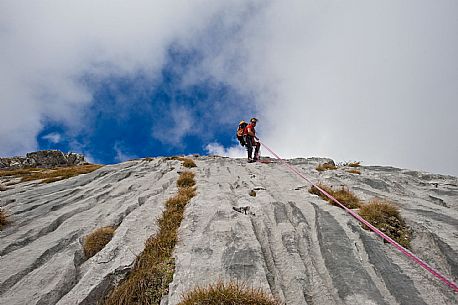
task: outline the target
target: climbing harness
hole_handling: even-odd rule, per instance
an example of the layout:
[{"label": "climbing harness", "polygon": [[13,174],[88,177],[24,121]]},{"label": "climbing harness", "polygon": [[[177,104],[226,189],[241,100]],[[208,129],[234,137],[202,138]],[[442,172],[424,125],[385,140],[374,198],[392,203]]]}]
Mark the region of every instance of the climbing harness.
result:
[{"label": "climbing harness", "polygon": [[283,164],[289,168],[293,172],[302,178],[322,192],[326,196],[337,204],[341,207],[347,212],[359,221],[368,227],[374,232],[391,244],[396,248],[402,253],[411,259],[429,272],[448,286],[453,289],[455,293],[458,293],[458,285],[447,278],[439,272],[415,255],[410,251],[399,244],[384,233],[371,224],[359,215],[339,202],[339,201],[327,192],[311,181],[305,176],[287,162],[280,157],[267,146],[263,143],[257,139],[263,146]]}]

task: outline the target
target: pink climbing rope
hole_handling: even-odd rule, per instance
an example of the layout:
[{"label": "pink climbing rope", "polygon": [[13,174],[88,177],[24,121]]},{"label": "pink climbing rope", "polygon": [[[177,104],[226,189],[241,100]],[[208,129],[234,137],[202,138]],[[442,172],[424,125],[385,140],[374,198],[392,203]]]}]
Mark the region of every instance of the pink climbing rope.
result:
[{"label": "pink climbing rope", "polygon": [[368,227],[377,234],[396,248],[402,253],[414,261],[448,286],[453,289],[455,293],[458,293],[458,285],[452,281],[448,279],[443,275],[411,252],[407,249],[403,247],[384,233],[375,227],[359,215],[352,210],[348,208],[341,203],[335,198],[327,192],[309,180],[306,176],[301,173],[287,162],[281,158],[267,146],[263,143],[259,142],[283,164],[289,168],[292,171],[322,192],[325,195],[341,207],[347,212],[359,221]]}]

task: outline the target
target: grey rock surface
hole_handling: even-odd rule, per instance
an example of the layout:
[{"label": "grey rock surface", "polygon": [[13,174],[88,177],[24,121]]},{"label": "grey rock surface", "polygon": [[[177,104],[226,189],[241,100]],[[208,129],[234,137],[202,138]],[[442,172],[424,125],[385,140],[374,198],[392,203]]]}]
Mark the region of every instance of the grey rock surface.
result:
[{"label": "grey rock surface", "polygon": [[60,166],[71,166],[78,165],[87,164],[83,155],[71,152],[66,154],[60,151],[56,150],[44,150],[26,154],[26,157],[20,157],[0,158],[0,169],[16,169],[28,167],[39,167],[48,168]]},{"label": "grey rock surface", "polygon": [[[342,210],[308,193],[308,185],[279,163],[264,164],[258,163],[246,164],[245,160],[216,157],[197,157],[196,165],[197,196],[188,204],[179,233],[179,242],[175,250],[176,270],[169,291],[162,304],[176,305],[185,291],[220,280],[237,280],[269,291],[287,304],[457,304],[457,297],[451,290],[373,234],[362,229],[358,222]],[[176,192],[175,182],[181,169],[179,161],[156,158],[150,161],[137,160],[104,167],[94,172],[47,185],[25,183],[0,193],[0,206],[11,213],[12,221],[0,234],[0,304],[94,304],[128,272],[148,237],[156,233],[155,220],[161,213],[166,199]],[[293,165],[311,179],[336,186],[345,185],[366,201],[376,196],[395,202],[414,231],[412,251],[455,282],[458,277],[458,181],[456,177],[430,174],[387,167],[361,167],[361,175],[351,174],[342,169],[318,173],[314,166],[327,160],[317,158],[289,160]],[[118,226],[113,239],[103,250],[86,261],[82,252],[82,238],[96,228],[108,225]],[[248,207],[249,213],[238,212],[232,208]],[[250,190],[256,190],[256,197],[249,195]]]}]

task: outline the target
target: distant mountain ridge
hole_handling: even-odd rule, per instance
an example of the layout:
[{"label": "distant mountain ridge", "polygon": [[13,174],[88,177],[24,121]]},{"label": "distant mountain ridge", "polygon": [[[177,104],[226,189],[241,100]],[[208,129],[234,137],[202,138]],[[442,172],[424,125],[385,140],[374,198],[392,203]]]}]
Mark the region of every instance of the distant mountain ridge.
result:
[{"label": "distant mountain ridge", "polygon": [[21,156],[12,157],[0,158],[0,169],[17,169],[35,167],[50,168],[60,166],[71,166],[88,164],[85,159],[84,155],[76,153],[71,152],[67,153],[57,150],[42,150],[34,152],[27,153],[25,157]]}]

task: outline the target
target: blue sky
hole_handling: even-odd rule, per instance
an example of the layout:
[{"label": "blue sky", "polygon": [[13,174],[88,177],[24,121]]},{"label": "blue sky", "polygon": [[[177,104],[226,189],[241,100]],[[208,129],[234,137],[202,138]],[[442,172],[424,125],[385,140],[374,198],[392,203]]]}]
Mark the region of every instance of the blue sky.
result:
[{"label": "blue sky", "polygon": [[[84,110],[86,114],[82,128],[76,132],[69,129],[65,124],[50,120],[46,122],[37,137],[38,149],[58,149],[64,151],[71,151],[76,148],[87,155],[94,162],[105,164],[116,163],[134,158],[153,156],[165,156],[186,154],[208,154],[207,144],[216,142],[228,147],[238,143],[233,134],[239,121],[255,114],[256,108],[249,98],[240,94],[229,85],[209,79],[205,79],[193,85],[182,85],[183,77],[191,66],[198,65],[201,57],[197,52],[184,51],[173,48],[167,52],[167,61],[160,73],[160,77],[155,79],[148,75],[137,74],[132,77],[121,77],[96,79],[86,76],[81,80],[93,94],[94,103]],[[181,110],[186,113],[185,117],[175,116]],[[180,128],[186,129],[181,133]]]},{"label": "blue sky", "polygon": [[390,0],[376,2],[360,0],[336,1],[193,0],[121,1],[17,1],[0,1],[0,156],[22,155],[33,150],[53,148],[83,153],[93,162],[112,163],[137,157],[199,153],[240,157],[246,154],[235,141],[234,130],[240,120],[255,116],[260,119],[257,130],[262,140],[283,157],[329,157],[338,162],[359,161],[367,165],[386,165],[446,174],[458,175],[458,123],[456,119],[458,111],[458,2],[454,0]]}]

